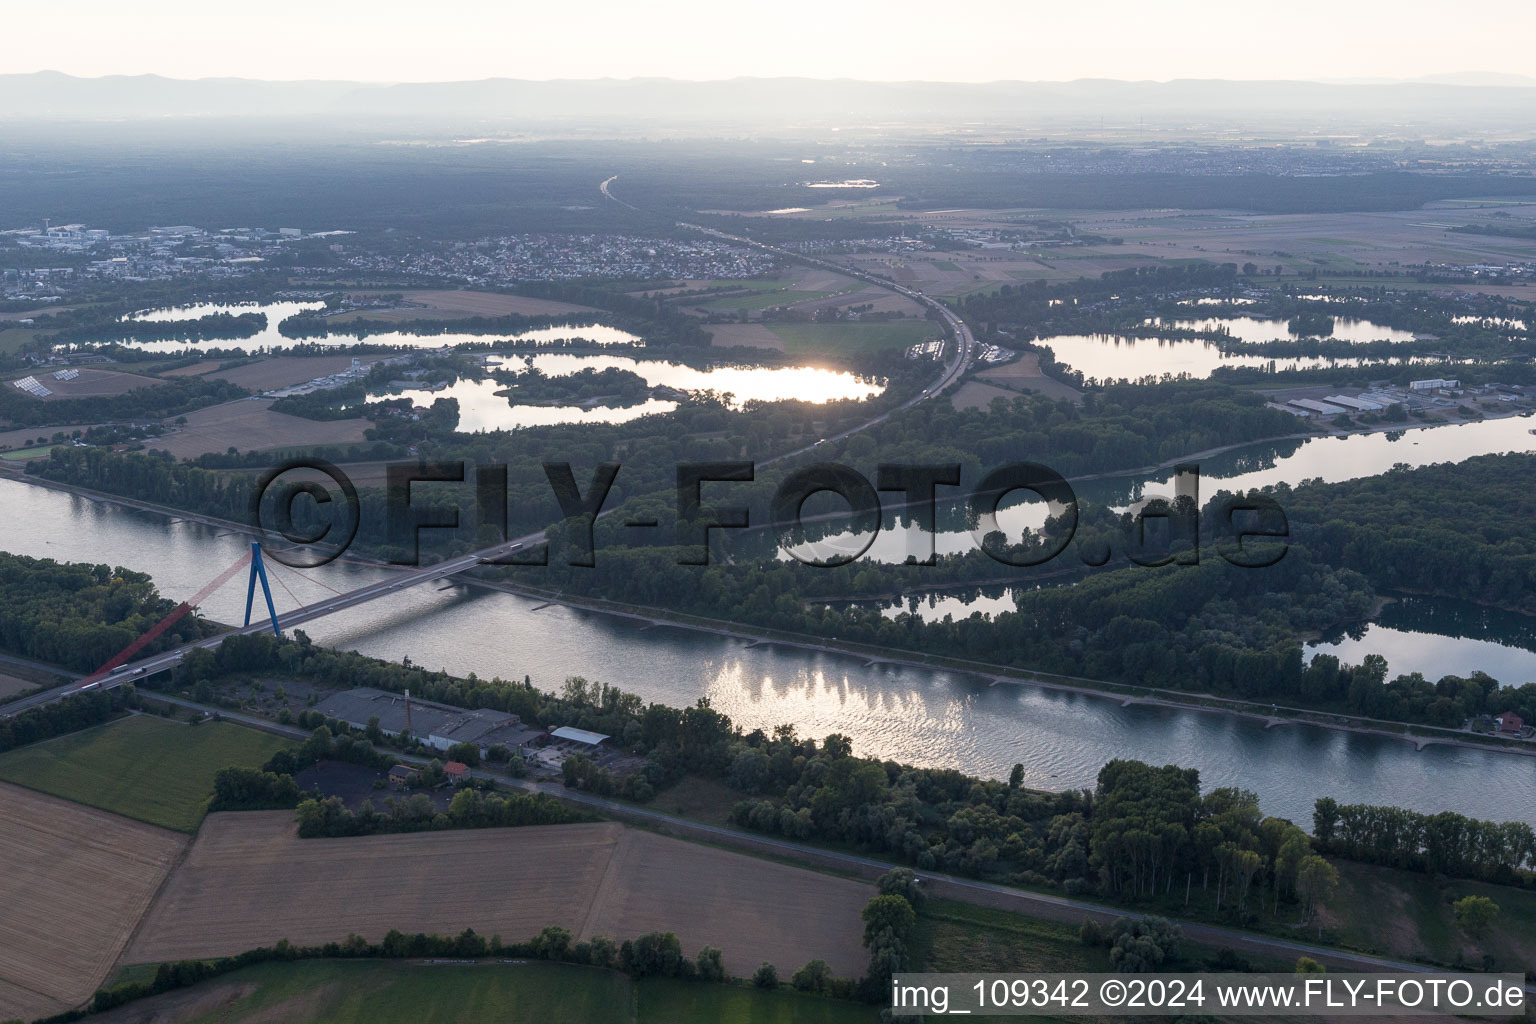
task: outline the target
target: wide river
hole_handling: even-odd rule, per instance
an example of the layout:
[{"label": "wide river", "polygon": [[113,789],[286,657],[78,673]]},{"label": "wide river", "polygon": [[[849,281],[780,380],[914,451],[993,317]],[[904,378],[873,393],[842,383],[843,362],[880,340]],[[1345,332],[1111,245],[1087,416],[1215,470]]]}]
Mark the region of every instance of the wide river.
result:
[{"label": "wide river", "polygon": [[[1536,758],[1440,746],[1418,751],[1402,740],[1295,725],[1266,729],[1260,721],[1202,711],[1121,705],[1117,701],[933,670],[866,665],[864,659],[769,645],[752,647],[740,640],[668,627],[654,627],[496,592],[427,584],[311,624],[306,629],[317,642],[458,673],[523,678],[552,690],[571,674],[606,681],[650,699],[681,707],[704,697],[746,729],[793,723],[802,735],[848,734],[860,753],[1002,778],[1016,761],[1025,765],[1027,785],[1050,789],[1091,787],[1102,763],[1115,757],[1199,768],[1204,786],[1240,786],[1259,792],[1264,810],[1309,825],[1314,799],[1328,794],[1354,802],[1394,804],[1428,812],[1451,809],[1482,818],[1536,821]],[[187,599],[248,549],[245,537],[181,520],[132,511],[11,480],[0,480],[0,549],[40,557],[120,565],[152,574],[164,595]],[[278,568],[274,588],[282,610],[376,578],[385,570],[334,565],[304,575]],[[237,579],[203,603],[206,615],[232,623],[243,615],[243,579]]]}]

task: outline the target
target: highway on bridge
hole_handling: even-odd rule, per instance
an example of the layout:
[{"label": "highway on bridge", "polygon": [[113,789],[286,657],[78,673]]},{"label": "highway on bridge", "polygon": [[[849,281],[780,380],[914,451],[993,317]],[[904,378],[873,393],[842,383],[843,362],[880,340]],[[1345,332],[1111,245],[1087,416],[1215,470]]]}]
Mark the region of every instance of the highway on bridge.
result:
[{"label": "highway on bridge", "polygon": [[[910,298],[939,314],[953,335],[954,351],[940,376],[933,383],[895,407],[839,433],[757,463],[762,467],[808,453],[829,442],[839,441],[888,420],[895,413],[937,396],[963,377],[974,355],[976,344],[968,326],[942,303],[916,290],[861,271],[745,238],[690,224],[680,225],[711,236],[763,250],[790,260],[806,263],[859,279]],[[447,578],[547,540],[546,530],[424,567],[404,571],[394,577],[281,614],[279,625],[295,628],[308,622],[420,584]],[[174,668],[191,650],[216,648],[228,637],[258,634],[274,628],[270,618],[211,636],[193,643],[124,664],[105,674],[97,673],[4,705],[0,710],[0,717],[6,717],[83,692],[109,689]],[[617,174],[600,184],[603,196],[628,207],[608,191]],[[601,511],[600,518],[616,510]]]},{"label": "highway on bridge", "polygon": [[[296,627],[308,622],[418,585],[452,576],[479,565],[494,561],[526,546],[543,540],[545,533],[541,532],[420,568],[404,571],[393,578],[377,582],[280,614],[278,623],[284,627]],[[0,716],[8,716],[76,694],[97,689],[108,689],[174,668],[190,650],[217,648],[227,637],[251,635],[273,630],[271,619],[263,619],[167,651],[129,662],[104,675],[93,674],[7,704],[0,708]]]}]

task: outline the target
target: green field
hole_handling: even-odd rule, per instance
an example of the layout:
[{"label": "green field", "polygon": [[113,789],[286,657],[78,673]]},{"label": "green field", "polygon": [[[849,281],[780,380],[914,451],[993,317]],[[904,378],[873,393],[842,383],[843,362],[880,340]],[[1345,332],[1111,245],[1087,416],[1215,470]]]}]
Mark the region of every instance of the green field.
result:
[{"label": "green field", "polygon": [[763,992],[743,987],[654,979],[636,983],[616,972],[552,963],[421,964],[414,962],[374,962],[303,961],[255,966],[181,992],[130,1005],[126,1010],[146,1010],[178,1000],[198,999],[201,1005],[219,1008],[188,1020],[188,1024],[240,1024],[297,1019],[316,1024],[457,1024],[464,1021],[536,1021],[542,1024],[817,1024],[873,1024],[877,1011],[861,1005],[801,995],[792,991]]},{"label": "green field", "polygon": [[11,461],[24,461],[36,458],[46,458],[50,453],[52,445],[28,448],[6,453],[0,456],[0,460]]},{"label": "green field", "polygon": [[25,325],[9,327],[0,324],[0,353],[12,353],[20,351],[23,347],[53,332],[39,332]]},{"label": "green field", "polygon": [[638,1004],[637,1024],[868,1024],[878,1019],[878,1009],[860,1004],[805,995],[783,987],[770,993],[745,987],[683,982],[669,979],[652,979],[637,984]]},{"label": "green field", "polygon": [[1085,947],[1079,940],[1076,926],[1033,918],[1014,913],[943,900],[932,900],[921,914],[913,944],[914,959],[924,971],[949,972],[1030,972],[1111,971],[1107,949]]},{"label": "green field", "polygon": [[896,348],[904,348],[939,336],[940,328],[929,321],[900,321],[881,323],[839,323],[770,325],[770,329],[782,339],[787,353],[802,356],[859,354]]},{"label": "green field", "polygon": [[[1424,958],[1453,965],[1459,957],[1476,966],[1484,954],[1492,956],[1500,970],[1526,970],[1536,963],[1536,891],[1461,880],[1436,880],[1433,876],[1339,860],[1340,887],[1329,932],[1339,941],[1352,947],[1401,958]],[[1500,907],[1500,913],[1484,935],[1468,935],[1455,920],[1452,902],[1468,895],[1488,896]]]},{"label": "green field", "polygon": [[288,742],[276,736],[228,723],[208,723],[192,726],[141,715],[16,749],[0,756],[0,779],[59,797],[174,830],[195,832],[205,813],[217,770],[234,765],[257,767]]}]

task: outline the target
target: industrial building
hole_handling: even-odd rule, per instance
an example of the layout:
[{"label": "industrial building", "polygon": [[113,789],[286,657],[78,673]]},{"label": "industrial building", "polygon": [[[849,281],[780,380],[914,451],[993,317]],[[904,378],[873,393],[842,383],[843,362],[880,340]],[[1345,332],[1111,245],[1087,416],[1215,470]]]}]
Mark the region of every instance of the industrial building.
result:
[{"label": "industrial building", "polygon": [[1427,379],[1410,382],[1409,387],[1410,391],[1420,391],[1450,389],[1458,388],[1460,384],[1459,379]]},{"label": "industrial building", "polygon": [[1340,405],[1316,400],[1302,398],[1304,399],[1293,399],[1285,404],[1300,411],[1304,415],[1336,415],[1346,413],[1346,408]]},{"label": "industrial building", "polygon": [[1364,396],[1354,397],[1339,395],[1326,396],[1323,402],[1344,407],[1349,410],[1360,412],[1368,412],[1384,410],[1385,405],[1372,400]]},{"label": "industrial building", "polygon": [[585,746],[596,747],[612,737],[580,728],[561,726],[550,731],[551,738]]},{"label": "industrial building", "polygon": [[490,709],[465,709],[373,688],[361,687],[327,696],[316,705],[316,709],[357,729],[365,729],[371,719],[377,718],[379,727],[386,735],[395,736],[407,733],[433,748],[445,751],[457,743],[473,743],[484,757],[491,747],[502,745],[515,752],[542,732],[524,725],[517,715]]}]

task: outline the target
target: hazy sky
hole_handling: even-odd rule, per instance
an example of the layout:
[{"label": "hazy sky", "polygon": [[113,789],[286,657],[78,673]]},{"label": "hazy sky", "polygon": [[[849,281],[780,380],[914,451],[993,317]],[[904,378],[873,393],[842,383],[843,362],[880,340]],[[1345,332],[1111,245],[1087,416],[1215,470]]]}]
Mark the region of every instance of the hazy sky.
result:
[{"label": "hazy sky", "polygon": [[332,78],[379,81],[433,81],[504,77],[535,79],[658,76],[693,79],[786,75],[894,80],[1065,80],[1077,78],[1407,78],[1451,72],[1535,73],[1536,1],[1487,0],[1474,4],[1403,0],[1291,0],[1282,4],[1205,0],[974,0],[967,2],[780,0],[753,3],[725,0],[434,0],[264,0],[243,4],[188,0],[49,0],[9,5],[0,73],[53,69],[84,76],[151,72],[176,77]]}]

